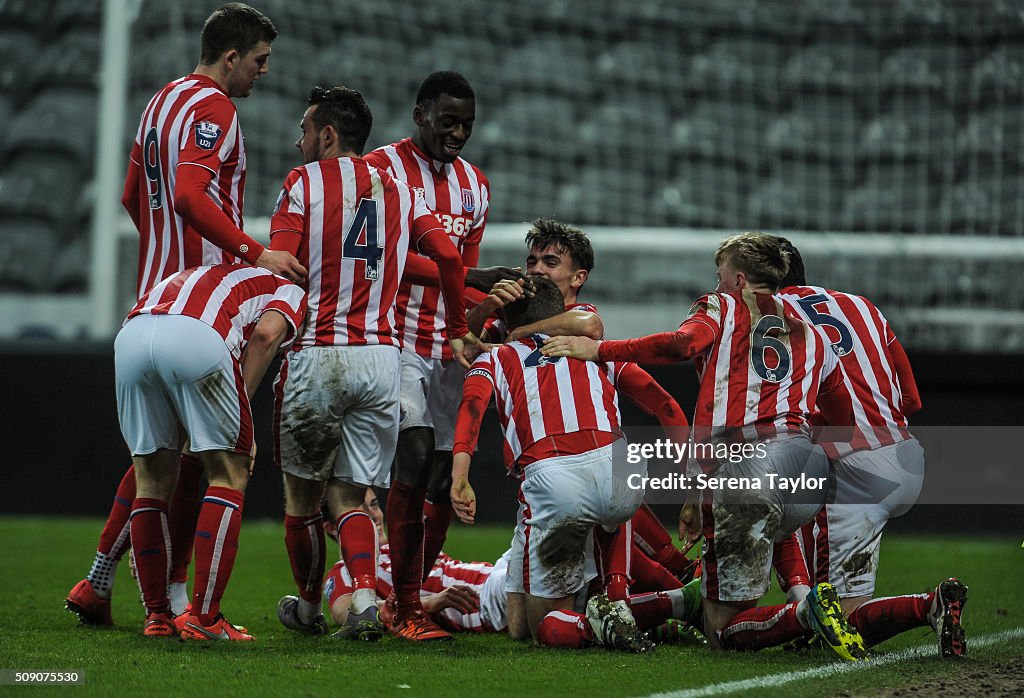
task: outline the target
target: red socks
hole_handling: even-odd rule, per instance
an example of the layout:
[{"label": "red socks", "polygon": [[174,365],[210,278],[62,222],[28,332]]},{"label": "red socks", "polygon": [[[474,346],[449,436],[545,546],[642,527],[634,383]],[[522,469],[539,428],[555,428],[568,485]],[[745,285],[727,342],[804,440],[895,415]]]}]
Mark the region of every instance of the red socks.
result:
[{"label": "red socks", "polygon": [[646,592],[682,588],[684,583],[663,566],[649,557],[638,547],[634,545],[632,552],[630,573],[632,577],[631,591],[636,592]]},{"label": "red socks", "polygon": [[243,492],[225,487],[209,487],[203,500],[195,533],[195,576],[191,609],[203,625],[212,625],[220,611],[219,604],[229,580],[237,552],[244,497]]},{"label": "red socks", "polygon": [[[648,630],[662,624],[670,618],[676,617],[674,604],[669,594],[665,592],[654,592],[643,594],[637,594],[629,597],[628,602],[638,628],[642,630]],[[677,589],[675,593],[680,595],[679,605],[682,605],[681,594]]]},{"label": "red socks", "polygon": [[667,569],[678,578],[684,578],[695,564],[673,545],[671,536],[657,517],[647,504],[643,504],[634,515],[631,521],[633,529],[633,535],[639,547],[653,559]]},{"label": "red socks", "polygon": [[203,471],[197,456],[183,454],[180,458],[180,469],[177,485],[169,505],[169,525],[171,537],[171,548],[172,552],[170,578],[171,582],[187,582],[187,567],[191,560],[196,527],[201,506],[200,485]]},{"label": "red socks", "polygon": [[423,569],[423,545],[424,535],[423,512],[425,497],[425,489],[396,480],[389,491],[386,510],[392,565],[392,578],[397,605],[396,620],[402,621],[412,612],[421,608],[419,594]]},{"label": "red socks", "polygon": [[129,522],[139,583],[147,613],[169,613],[168,580],[170,561],[170,539],[167,520],[167,504],[161,500],[148,498],[136,498],[133,503]]},{"label": "red socks", "polygon": [[804,556],[796,532],[784,540],[775,544],[773,551],[773,563],[781,590],[786,593],[794,586],[801,585],[811,587],[810,576]]},{"label": "red socks", "polygon": [[609,533],[599,526],[595,527],[595,538],[601,553],[601,563],[607,595],[612,600],[625,600],[629,594],[629,580],[632,548],[632,531],[631,522],[627,521],[613,532]]},{"label": "red socks", "polygon": [[285,516],[285,543],[288,553],[294,579],[301,598],[310,603],[318,605],[321,601],[322,587],[325,568],[325,535],[322,525],[323,518],[320,513],[309,517]]},{"label": "red socks", "polygon": [[442,550],[454,512],[450,501],[444,501],[435,503],[425,499],[423,515],[424,521],[423,566],[421,581],[425,581],[429,576],[438,556]]},{"label": "red socks", "polygon": [[848,621],[859,630],[867,646],[873,646],[900,633],[918,627],[929,625],[928,614],[934,597],[933,593],[879,598],[866,602],[849,615]]},{"label": "red socks", "polygon": [[592,646],[594,642],[594,635],[589,622],[585,615],[569,610],[556,610],[548,613],[541,621],[538,628],[538,641],[542,646],[573,649],[579,649]]},{"label": "red socks", "polygon": [[115,560],[119,560],[130,546],[129,530],[128,524],[136,494],[135,472],[133,465],[127,471],[120,482],[116,491],[113,504],[99,540],[97,551]]},{"label": "red socks", "polygon": [[782,644],[788,641],[807,634],[808,630],[801,625],[796,614],[797,603],[791,603],[784,605],[755,607],[738,613],[718,634],[721,645],[724,649],[741,650],[757,650]]},{"label": "red socks", "polygon": [[341,556],[352,578],[354,589],[365,588],[376,589],[377,562],[378,544],[376,527],[371,517],[359,508],[343,513],[337,520],[338,537]]}]

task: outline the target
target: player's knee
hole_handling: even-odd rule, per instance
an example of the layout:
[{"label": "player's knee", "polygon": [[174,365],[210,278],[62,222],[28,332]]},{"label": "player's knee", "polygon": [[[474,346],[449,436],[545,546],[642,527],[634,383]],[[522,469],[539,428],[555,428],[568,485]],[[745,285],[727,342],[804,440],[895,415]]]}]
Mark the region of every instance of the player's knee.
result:
[{"label": "player's knee", "polygon": [[410,485],[424,488],[428,486],[431,473],[430,466],[434,449],[434,439],[433,430],[426,427],[416,427],[400,431],[397,446],[393,479]]},{"label": "player's knee", "polygon": [[587,634],[589,629],[581,626],[579,619],[569,619],[552,612],[543,617],[538,627],[538,643],[543,646],[572,649],[581,649],[593,645],[592,635]]}]

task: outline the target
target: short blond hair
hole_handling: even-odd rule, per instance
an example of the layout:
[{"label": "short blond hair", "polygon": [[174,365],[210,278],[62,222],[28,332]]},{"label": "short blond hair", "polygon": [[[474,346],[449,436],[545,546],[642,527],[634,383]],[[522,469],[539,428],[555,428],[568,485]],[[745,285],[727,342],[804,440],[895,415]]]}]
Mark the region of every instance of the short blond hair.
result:
[{"label": "short blond hair", "polygon": [[715,266],[720,266],[724,263],[745,274],[749,281],[756,284],[764,284],[776,290],[789,269],[789,261],[777,238],[760,232],[744,232],[725,239],[715,251]]}]

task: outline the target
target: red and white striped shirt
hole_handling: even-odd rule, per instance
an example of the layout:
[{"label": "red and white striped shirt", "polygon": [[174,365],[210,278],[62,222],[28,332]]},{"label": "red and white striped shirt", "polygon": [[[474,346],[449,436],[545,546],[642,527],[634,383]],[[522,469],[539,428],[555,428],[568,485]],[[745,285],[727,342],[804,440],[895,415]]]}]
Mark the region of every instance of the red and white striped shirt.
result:
[{"label": "red and white striped shirt", "polygon": [[[466,376],[464,387],[464,406],[466,396],[480,393],[484,383],[493,391],[504,439],[503,448],[506,465],[514,472],[521,455],[536,443],[548,437],[592,431],[622,436],[621,420],[615,384],[621,365],[582,361],[570,358],[543,356],[540,351],[544,335],[536,335],[495,348],[479,356]],[[472,451],[472,445],[466,446],[462,429],[457,429],[455,452]],[[466,424],[460,414],[459,425]]]},{"label": "red and white striped shirt", "polygon": [[837,355],[851,399],[855,430],[853,439],[849,442],[836,443],[826,440],[823,444],[831,457],[845,455],[855,450],[873,449],[910,439],[907,420],[902,410],[902,393],[894,361],[889,349],[896,338],[882,313],[868,300],[862,297],[814,286],[793,286],[780,290],[779,295],[791,303],[806,321],[814,325],[827,335],[832,351]]},{"label": "red and white striped shirt", "polygon": [[310,321],[294,347],[352,345],[387,345],[402,347],[395,329],[395,304],[409,246],[440,226],[420,195],[401,182],[359,158],[342,157],[310,163],[290,171],[271,222],[271,236],[282,231],[298,232],[302,237],[296,257],[309,271],[307,280]]},{"label": "red and white striped shirt", "polygon": [[175,210],[174,199],[176,174],[179,164],[206,168],[214,174],[206,190],[212,200],[235,225],[241,228],[246,162],[244,144],[234,104],[223,90],[209,77],[192,74],[171,82],[153,96],[143,113],[130,158],[140,169],[140,247],[137,293],[140,297],[160,281],[178,272],[195,266],[235,262],[237,258],[225,252],[187,225]]},{"label": "red and white striped shirt", "polygon": [[[690,323],[701,323],[715,332],[715,342],[694,361],[701,382],[694,417],[694,428],[707,427],[714,433],[723,428],[745,427],[744,436],[752,439],[758,434],[798,431],[810,433],[809,414],[814,410],[822,380],[837,370],[837,360],[824,337],[803,321],[793,308],[777,296],[744,290],[736,293],[710,293],[697,300],[681,328]],[[840,374],[836,373],[835,382],[840,380]]]},{"label": "red and white striped shirt", "polygon": [[[457,585],[470,587],[480,595],[495,565],[484,562],[466,562],[454,559],[442,552],[433,566],[430,574],[421,586],[421,595],[437,594],[449,587]],[[343,560],[339,560],[328,572],[325,578],[324,593],[329,609],[340,597],[354,593],[353,580]],[[463,613],[454,609],[446,609],[440,613],[440,620],[453,629],[480,632],[492,630],[484,624],[479,610],[471,613]],[[391,562],[389,544],[381,544],[378,559],[376,595],[381,599],[386,599],[392,591]]]},{"label": "red and white striped shirt", "polygon": [[[459,157],[451,163],[436,161],[415,146],[410,137],[396,143],[382,147],[366,155],[366,161],[379,169],[386,170],[395,178],[422,192],[427,205],[435,214],[463,258],[464,267],[476,267],[479,259],[479,247],[485,227],[489,205],[489,183],[480,169]],[[424,357],[452,359],[451,349],[444,340],[445,305],[438,288],[426,287],[402,281],[399,289],[396,328],[403,340],[403,346]]]},{"label": "red and white striped shirt", "polygon": [[162,281],[141,298],[126,318],[126,322],[139,315],[181,315],[195,318],[214,328],[222,337],[234,357],[239,358],[255,326],[265,311],[274,310],[283,314],[291,329],[287,342],[294,338],[306,315],[306,298],[302,288],[264,269],[240,264],[221,264],[214,266],[200,266],[180,272]]}]

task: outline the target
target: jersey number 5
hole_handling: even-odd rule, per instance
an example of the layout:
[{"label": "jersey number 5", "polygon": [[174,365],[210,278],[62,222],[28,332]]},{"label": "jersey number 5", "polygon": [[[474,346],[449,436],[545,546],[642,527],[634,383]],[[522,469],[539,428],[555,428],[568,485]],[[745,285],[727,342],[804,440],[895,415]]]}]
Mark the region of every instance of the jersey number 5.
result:
[{"label": "jersey number 5", "polygon": [[[343,240],[343,257],[349,259],[361,259],[365,261],[365,278],[369,280],[377,280],[379,276],[379,268],[384,249],[378,245],[377,216],[377,201],[373,199],[362,198],[358,205],[354,219]],[[360,238],[364,239],[365,243],[360,243]]]},{"label": "jersey number 5", "polygon": [[835,354],[841,357],[846,355],[852,351],[854,342],[852,333],[846,324],[830,314],[820,312],[814,307],[819,304],[827,302],[828,298],[822,294],[817,294],[797,299],[797,302],[801,308],[815,326],[826,326],[834,328],[838,334],[839,339],[831,343],[831,347]]},{"label": "jersey number 5", "polygon": [[[785,327],[785,323],[780,317],[773,315],[765,315],[756,323],[751,333],[751,364],[754,371],[762,380],[774,383],[779,383],[789,375],[792,363],[789,347],[776,336],[769,335],[773,330],[781,330]],[[769,368],[766,363],[766,353],[769,348],[777,355],[777,365],[773,368]]]}]

